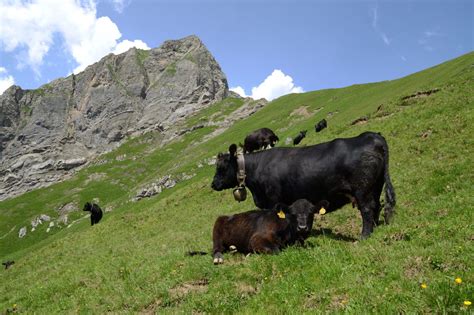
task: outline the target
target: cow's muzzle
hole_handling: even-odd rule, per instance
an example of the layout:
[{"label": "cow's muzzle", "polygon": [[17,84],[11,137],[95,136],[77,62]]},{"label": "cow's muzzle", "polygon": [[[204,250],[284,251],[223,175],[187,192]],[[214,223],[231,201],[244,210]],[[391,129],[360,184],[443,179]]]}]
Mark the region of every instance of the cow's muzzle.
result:
[{"label": "cow's muzzle", "polygon": [[297,227],[297,231],[300,232],[306,232],[308,229],[307,225],[298,225]]}]

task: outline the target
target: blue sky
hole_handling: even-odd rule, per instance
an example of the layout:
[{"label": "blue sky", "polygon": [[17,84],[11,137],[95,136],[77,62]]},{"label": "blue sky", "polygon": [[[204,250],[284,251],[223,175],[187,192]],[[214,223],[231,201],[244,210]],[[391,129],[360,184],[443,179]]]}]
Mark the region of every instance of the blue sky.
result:
[{"label": "blue sky", "polygon": [[54,79],[76,72],[111,52],[119,52],[132,46],[144,48],[158,46],[167,39],[177,39],[192,34],[199,36],[220,64],[227,76],[230,86],[247,95],[271,99],[287,93],[339,87],[361,83],[395,79],[440,63],[472,51],[474,46],[474,0],[419,1],[371,1],[225,0],[100,0],[46,0],[22,1],[0,0],[0,89],[13,82],[25,88],[35,88]]}]

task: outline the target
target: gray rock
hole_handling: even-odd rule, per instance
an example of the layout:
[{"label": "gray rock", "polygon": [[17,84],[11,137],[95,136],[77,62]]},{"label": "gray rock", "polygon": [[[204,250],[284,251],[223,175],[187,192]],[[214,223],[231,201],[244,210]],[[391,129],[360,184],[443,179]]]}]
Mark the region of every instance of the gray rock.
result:
[{"label": "gray rock", "polygon": [[18,237],[21,238],[23,238],[25,235],[26,237],[27,229],[26,227],[22,227],[19,231]]},{"label": "gray rock", "polygon": [[32,229],[36,229],[36,227],[40,224],[42,224],[42,219],[41,221],[40,217],[37,217],[31,221],[31,223]]},{"label": "gray rock", "polygon": [[68,215],[66,214],[64,214],[60,216],[59,217],[57,220],[58,224],[60,223],[64,225],[67,225],[68,221]]},{"label": "gray rock", "polygon": [[68,178],[72,172],[82,167],[98,155],[116,148],[128,135],[138,135],[151,131],[167,132],[163,141],[172,139],[178,131],[171,128],[189,115],[227,97],[229,92],[226,78],[219,65],[201,41],[194,35],[179,40],[167,41],[157,48],[145,51],[134,48],[120,55],[110,54],[78,74],[55,80],[35,90],[25,90],[18,86],[12,86],[0,96],[0,173],[5,174],[0,182],[1,200]]},{"label": "gray rock", "polygon": [[43,221],[45,222],[49,222],[51,219],[51,217],[45,214],[41,214],[39,218]]},{"label": "gray rock", "polygon": [[88,161],[84,158],[77,158],[79,159],[60,160],[58,161],[56,165],[56,169],[61,170],[69,170],[77,167],[86,163]]}]

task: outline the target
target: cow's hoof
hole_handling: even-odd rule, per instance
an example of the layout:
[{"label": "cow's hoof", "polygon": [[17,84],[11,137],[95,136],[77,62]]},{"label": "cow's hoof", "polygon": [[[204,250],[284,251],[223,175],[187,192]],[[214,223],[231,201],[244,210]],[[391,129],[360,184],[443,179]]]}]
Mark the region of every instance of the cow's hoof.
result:
[{"label": "cow's hoof", "polygon": [[235,252],[236,254],[237,250],[236,246],[232,245],[228,247],[230,248],[229,249],[230,253],[234,254]]},{"label": "cow's hoof", "polygon": [[214,257],[213,261],[214,265],[222,264],[223,262],[223,258],[222,253],[218,252],[217,251],[214,255]]},{"label": "cow's hoof", "polygon": [[217,258],[214,258],[213,263],[215,265],[222,264],[223,262],[223,258],[219,257],[215,257]]},{"label": "cow's hoof", "polygon": [[363,240],[364,240],[368,239],[370,236],[370,234],[364,235],[363,233],[360,237],[361,242]]}]

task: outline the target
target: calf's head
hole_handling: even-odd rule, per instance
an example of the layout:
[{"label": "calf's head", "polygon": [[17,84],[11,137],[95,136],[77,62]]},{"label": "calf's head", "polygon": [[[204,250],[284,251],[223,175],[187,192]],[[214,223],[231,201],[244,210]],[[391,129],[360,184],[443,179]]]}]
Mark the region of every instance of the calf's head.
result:
[{"label": "calf's head", "polygon": [[315,205],[305,199],[299,199],[292,204],[289,208],[288,211],[293,217],[295,221],[296,227],[297,232],[303,236],[307,236],[311,230],[313,225],[314,217],[315,212],[322,208],[326,208],[329,206],[329,202],[325,200],[319,202]]},{"label": "calf's head", "polygon": [[226,189],[232,188],[238,185],[237,178],[238,167],[237,162],[237,155],[236,157],[237,150],[237,146],[233,143],[229,148],[229,153],[219,153],[217,157],[216,164],[216,172],[211,186],[214,190],[219,191]]}]

